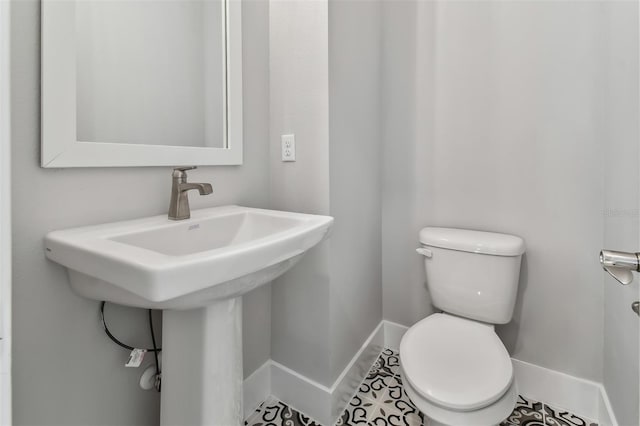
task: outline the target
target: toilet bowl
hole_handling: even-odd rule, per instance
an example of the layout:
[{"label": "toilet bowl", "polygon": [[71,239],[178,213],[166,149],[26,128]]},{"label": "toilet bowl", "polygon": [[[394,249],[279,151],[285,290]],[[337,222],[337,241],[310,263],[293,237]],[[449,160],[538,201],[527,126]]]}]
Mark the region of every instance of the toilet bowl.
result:
[{"label": "toilet bowl", "polygon": [[409,329],[401,341],[400,352],[401,374],[405,390],[418,409],[424,413],[431,421],[430,425],[485,426],[498,424],[512,412],[517,398],[517,388],[513,375],[511,360],[504,346],[490,325],[445,314],[434,314],[419,322]]},{"label": "toilet bowl", "polygon": [[512,318],[519,277],[521,258],[524,251],[524,241],[516,236],[470,230],[428,227],[420,232],[421,247],[417,251],[424,256],[428,287],[434,306],[443,311],[429,316],[412,326],[403,336],[400,346],[401,374],[406,392],[415,405],[430,419],[430,425],[467,426],[495,426],[509,416],[515,406],[517,391],[510,355],[495,332],[494,325],[508,323]]}]

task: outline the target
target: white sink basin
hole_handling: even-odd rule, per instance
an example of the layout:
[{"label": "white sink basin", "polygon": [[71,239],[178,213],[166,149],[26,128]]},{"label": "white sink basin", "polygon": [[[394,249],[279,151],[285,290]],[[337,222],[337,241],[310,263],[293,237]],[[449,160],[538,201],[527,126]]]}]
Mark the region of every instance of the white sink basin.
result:
[{"label": "white sink basin", "polygon": [[50,232],[45,239],[46,257],[68,268],[71,286],[78,294],[91,299],[108,301],[131,306],[159,309],[189,309],[206,306],[214,300],[239,296],[279,276],[293,265],[304,252],[322,240],[329,230],[333,221],[331,217],[231,206],[193,210],[190,220],[170,221],[165,215],[136,220]]},{"label": "white sink basin", "polygon": [[87,298],[146,308],[163,309],[161,425],[208,425],[229,426],[242,424],[242,300],[241,295],[258,286],[269,282],[289,269],[308,250],[326,237],[334,219],[330,217],[230,206],[192,211],[191,220],[169,221],[166,215],[115,223],[51,232],[45,238],[46,257],[68,268],[71,287],[79,294]]}]

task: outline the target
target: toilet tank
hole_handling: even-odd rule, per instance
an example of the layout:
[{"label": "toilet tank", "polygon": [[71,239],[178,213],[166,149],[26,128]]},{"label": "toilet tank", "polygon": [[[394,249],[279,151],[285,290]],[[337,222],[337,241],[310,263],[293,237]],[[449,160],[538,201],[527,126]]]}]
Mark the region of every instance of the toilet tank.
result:
[{"label": "toilet tank", "polygon": [[420,231],[420,241],[423,247],[417,251],[424,255],[427,283],[433,305],[443,311],[467,318],[494,324],[508,323],[512,318],[518,287],[521,259],[525,250],[524,239],[511,235],[462,229],[427,227]]}]

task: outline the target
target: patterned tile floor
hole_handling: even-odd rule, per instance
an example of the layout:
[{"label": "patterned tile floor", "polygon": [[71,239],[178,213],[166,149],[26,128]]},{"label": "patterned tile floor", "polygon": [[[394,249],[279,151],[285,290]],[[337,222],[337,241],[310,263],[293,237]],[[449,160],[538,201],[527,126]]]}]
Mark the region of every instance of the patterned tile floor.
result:
[{"label": "patterned tile floor", "polygon": [[522,396],[519,396],[515,409],[509,417],[501,423],[501,426],[511,426],[515,425],[530,426],[598,426],[596,422],[576,415],[571,413],[566,410],[556,408],[544,403],[539,402],[528,399]]},{"label": "patterned tile floor", "polygon": [[323,426],[308,417],[275,398],[271,396],[266,400],[245,420],[245,426]]},{"label": "patterned tile floor", "polygon": [[[356,393],[337,422],[336,426],[366,425],[371,426],[428,426],[428,420],[414,405],[404,391],[399,373],[399,359],[398,354],[386,348],[379,356]],[[575,415],[564,410],[519,396],[516,407],[510,416],[502,422],[500,426],[597,426],[596,422]],[[274,397],[268,397],[245,422],[245,426],[323,426]]]}]

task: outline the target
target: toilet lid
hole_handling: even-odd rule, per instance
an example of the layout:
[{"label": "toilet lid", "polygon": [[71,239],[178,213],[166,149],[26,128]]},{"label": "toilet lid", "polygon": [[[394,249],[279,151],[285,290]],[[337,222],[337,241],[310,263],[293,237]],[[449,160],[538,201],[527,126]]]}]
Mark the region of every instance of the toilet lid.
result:
[{"label": "toilet lid", "polygon": [[429,401],[447,408],[463,411],[468,411],[485,407],[496,401],[508,390],[513,378],[513,368],[509,355],[504,346],[490,325],[445,314],[434,314],[417,323],[406,332],[400,344],[400,361],[405,377],[416,391]]}]

